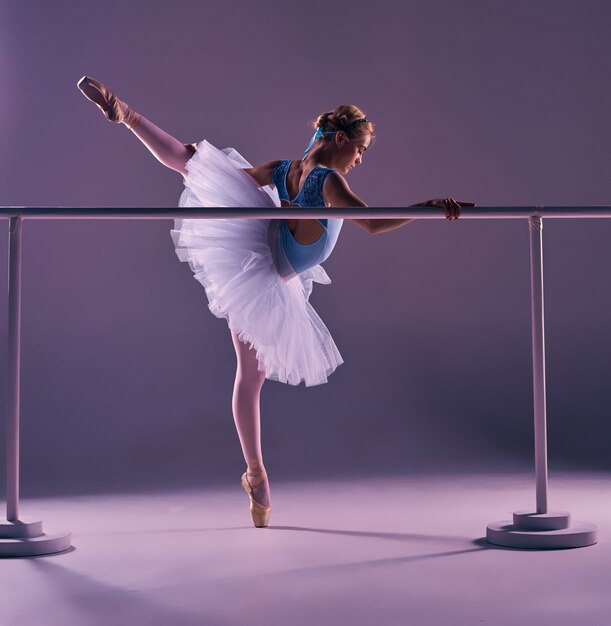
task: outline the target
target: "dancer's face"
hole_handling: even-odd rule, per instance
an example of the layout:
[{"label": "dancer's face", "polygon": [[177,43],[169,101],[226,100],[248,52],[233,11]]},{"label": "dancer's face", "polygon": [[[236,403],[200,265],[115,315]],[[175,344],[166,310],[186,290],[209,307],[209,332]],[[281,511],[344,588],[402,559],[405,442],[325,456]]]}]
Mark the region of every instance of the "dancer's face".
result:
[{"label": "dancer's face", "polygon": [[336,144],[338,149],[338,154],[340,158],[339,169],[345,174],[358,165],[362,164],[363,155],[369,146],[371,139],[370,135],[361,136],[351,140],[341,131],[337,132]]}]

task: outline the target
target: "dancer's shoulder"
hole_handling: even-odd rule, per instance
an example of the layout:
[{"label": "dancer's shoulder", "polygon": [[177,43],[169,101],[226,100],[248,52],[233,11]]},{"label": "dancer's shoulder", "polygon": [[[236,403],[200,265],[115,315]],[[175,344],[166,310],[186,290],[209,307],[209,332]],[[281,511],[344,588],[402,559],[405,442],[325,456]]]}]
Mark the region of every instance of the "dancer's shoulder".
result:
[{"label": "dancer's shoulder", "polygon": [[323,191],[326,200],[331,206],[352,207],[367,207],[367,204],[353,192],[344,177],[335,170],[329,173],[324,182]]},{"label": "dancer's shoulder", "polygon": [[[359,208],[368,206],[364,201],[351,190],[349,185],[345,179],[338,171],[334,170],[327,175],[323,185],[323,194],[326,205],[332,207]],[[369,219],[355,219],[348,220],[357,225],[369,233],[373,233]]]},{"label": "dancer's shoulder", "polygon": [[272,160],[257,165],[251,168],[247,168],[243,170],[256,180],[259,185],[268,185],[272,184],[272,174],[275,169],[283,160]]}]

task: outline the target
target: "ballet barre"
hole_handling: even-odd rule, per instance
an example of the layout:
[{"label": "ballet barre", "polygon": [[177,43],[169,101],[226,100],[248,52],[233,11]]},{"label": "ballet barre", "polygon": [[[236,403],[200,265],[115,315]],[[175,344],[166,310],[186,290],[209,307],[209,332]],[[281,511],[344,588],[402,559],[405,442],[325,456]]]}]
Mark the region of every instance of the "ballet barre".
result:
[{"label": "ballet barre", "polygon": [[[56,530],[43,532],[42,521],[19,516],[20,331],[22,222],[28,219],[177,219],[199,218],[212,219],[237,218],[267,219],[334,218],[378,218],[446,219],[444,210],[440,207],[418,206],[414,207],[314,208],[206,208],[144,208],[0,207],[0,219],[9,219],[8,260],[8,336],[7,437],[7,511],[5,519],[0,519],[0,556],[28,556],[61,552],[71,547],[71,532]],[[489,543],[510,547],[548,549],[582,547],[598,543],[597,526],[587,522],[572,522],[568,511],[549,511],[548,506],[548,485],[545,362],[542,235],[544,218],[611,218],[611,206],[562,206],[488,207],[461,207],[460,219],[528,219],[530,240],[532,347],[534,406],[534,421],[536,509],[513,512],[513,520],[490,523],[487,527],[486,538]]]}]

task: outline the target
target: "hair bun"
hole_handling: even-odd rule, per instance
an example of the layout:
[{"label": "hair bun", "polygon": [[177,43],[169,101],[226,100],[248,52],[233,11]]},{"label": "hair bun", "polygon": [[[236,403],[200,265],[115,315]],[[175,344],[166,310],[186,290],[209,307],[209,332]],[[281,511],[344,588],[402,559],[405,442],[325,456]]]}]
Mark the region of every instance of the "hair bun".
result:
[{"label": "hair bun", "polygon": [[318,127],[320,128],[324,128],[324,127],[328,121],[330,115],[329,113],[325,113],[320,116],[318,122]]}]

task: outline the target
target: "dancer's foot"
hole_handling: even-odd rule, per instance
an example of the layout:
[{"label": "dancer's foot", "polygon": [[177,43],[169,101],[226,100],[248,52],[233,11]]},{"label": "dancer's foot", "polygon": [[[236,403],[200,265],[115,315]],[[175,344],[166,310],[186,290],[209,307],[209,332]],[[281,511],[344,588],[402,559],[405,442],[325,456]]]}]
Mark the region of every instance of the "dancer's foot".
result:
[{"label": "dancer's foot", "polygon": [[106,118],[111,121],[124,124],[131,129],[134,124],[140,119],[140,115],[134,111],[124,102],[118,99],[112,91],[102,83],[85,75],[78,81],[77,86],[82,93],[91,101],[95,103],[102,111]]},{"label": "dancer's foot", "polygon": [[263,506],[268,507],[271,505],[269,482],[265,468],[247,468],[247,479],[252,488],[254,499]]},{"label": "dancer's foot", "polygon": [[271,511],[271,505],[269,495],[269,483],[264,468],[258,469],[248,468],[246,472],[242,475],[241,482],[244,489],[249,496],[251,514],[255,527],[267,527]]}]

